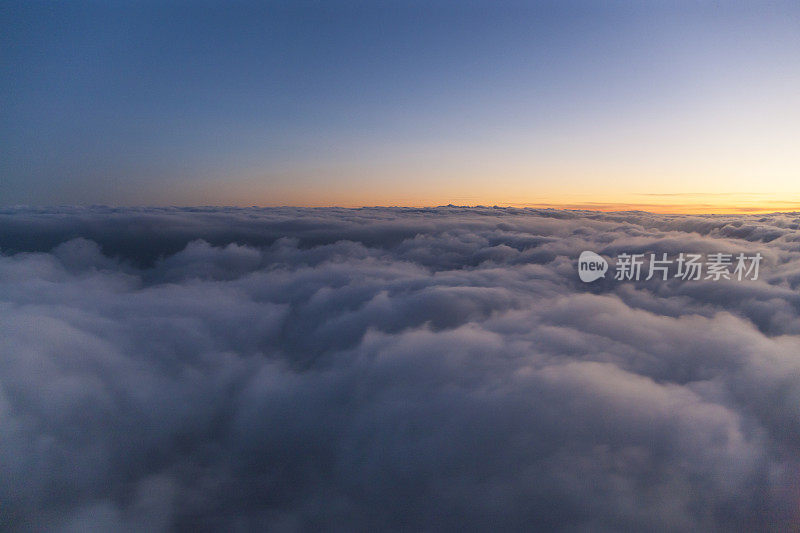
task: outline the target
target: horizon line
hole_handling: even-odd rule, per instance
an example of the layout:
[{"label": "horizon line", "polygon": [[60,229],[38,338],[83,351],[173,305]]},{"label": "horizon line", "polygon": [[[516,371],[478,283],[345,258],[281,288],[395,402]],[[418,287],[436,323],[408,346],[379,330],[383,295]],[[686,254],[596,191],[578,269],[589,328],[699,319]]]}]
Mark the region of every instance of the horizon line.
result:
[{"label": "horizon line", "polygon": [[70,208],[90,209],[95,208],[122,209],[186,209],[191,208],[212,209],[216,208],[235,209],[267,209],[276,208],[313,209],[428,209],[451,208],[468,209],[495,208],[530,209],[561,211],[574,211],[604,213],[629,213],[634,212],[663,215],[747,215],[770,214],[792,214],[800,212],[800,204],[788,203],[779,208],[733,205],[713,206],[709,204],[655,204],[596,202],[561,203],[521,202],[507,202],[490,204],[412,204],[406,205],[400,204],[344,205],[340,204],[318,205],[280,204],[269,205],[245,204],[137,204],[133,205],[95,203],[91,204],[10,204],[0,205],[0,209],[37,209],[44,210]]}]

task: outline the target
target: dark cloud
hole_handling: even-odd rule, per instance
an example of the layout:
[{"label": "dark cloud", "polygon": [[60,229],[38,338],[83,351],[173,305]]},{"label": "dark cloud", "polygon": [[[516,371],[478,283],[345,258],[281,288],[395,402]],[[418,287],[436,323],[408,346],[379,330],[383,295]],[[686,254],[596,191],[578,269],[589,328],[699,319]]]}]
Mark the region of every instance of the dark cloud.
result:
[{"label": "dark cloud", "polygon": [[[691,216],[520,209],[443,207],[434,209],[67,208],[48,210],[5,208],[0,215],[0,526],[11,531],[316,530],[788,531],[800,526],[800,261],[800,214]],[[583,249],[600,253],[761,252],[765,258],[759,281],[579,282],[574,261]]]}]

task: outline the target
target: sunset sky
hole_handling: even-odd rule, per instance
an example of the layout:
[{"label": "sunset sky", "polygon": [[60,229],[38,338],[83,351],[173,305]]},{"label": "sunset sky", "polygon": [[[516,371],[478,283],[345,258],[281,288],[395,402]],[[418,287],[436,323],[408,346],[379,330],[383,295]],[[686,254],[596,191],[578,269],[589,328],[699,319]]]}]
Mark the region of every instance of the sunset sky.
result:
[{"label": "sunset sky", "polygon": [[5,2],[0,9],[0,205],[28,204],[195,205],[498,205],[650,210],[660,212],[750,212],[800,209],[800,4],[796,2],[511,2],[405,2],[235,2],[230,5],[171,2]]},{"label": "sunset sky", "polygon": [[348,531],[605,532],[800,532],[800,2],[681,0],[508,1],[504,0],[0,0],[0,532]]}]

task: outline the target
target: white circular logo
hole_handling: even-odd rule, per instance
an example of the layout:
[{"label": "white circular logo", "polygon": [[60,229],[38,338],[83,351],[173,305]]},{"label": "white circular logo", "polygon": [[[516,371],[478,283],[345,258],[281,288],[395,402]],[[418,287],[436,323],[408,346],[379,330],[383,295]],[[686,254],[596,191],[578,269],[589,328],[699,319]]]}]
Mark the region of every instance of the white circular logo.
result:
[{"label": "white circular logo", "polygon": [[602,256],[590,251],[583,251],[580,255],[578,261],[578,272],[580,279],[584,282],[591,282],[602,277],[605,277],[605,274],[608,269],[608,263]]}]

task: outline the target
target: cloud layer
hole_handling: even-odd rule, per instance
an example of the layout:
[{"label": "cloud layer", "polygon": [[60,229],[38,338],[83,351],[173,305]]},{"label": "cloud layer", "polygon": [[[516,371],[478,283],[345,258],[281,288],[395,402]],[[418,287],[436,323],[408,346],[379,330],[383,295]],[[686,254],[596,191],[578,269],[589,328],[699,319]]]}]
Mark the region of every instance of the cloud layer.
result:
[{"label": "cloud layer", "polygon": [[[521,530],[784,531],[800,524],[800,215],[689,216],[518,209],[445,207],[432,209],[199,209],[5,208],[0,215],[0,528],[15,530],[457,530]],[[583,249],[600,253],[759,252],[765,257],[759,281],[579,282],[574,262]]]}]

